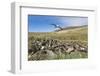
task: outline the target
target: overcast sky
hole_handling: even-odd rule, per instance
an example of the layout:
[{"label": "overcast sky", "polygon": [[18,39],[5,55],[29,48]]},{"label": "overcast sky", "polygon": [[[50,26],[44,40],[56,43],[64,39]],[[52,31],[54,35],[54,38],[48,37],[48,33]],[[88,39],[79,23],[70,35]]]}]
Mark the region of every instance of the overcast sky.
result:
[{"label": "overcast sky", "polygon": [[88,18],[86,17],[79,17],[65,16],[50,16],[36,15],[28,15],[28,22],[29,32],[50,32],[55,30],[55,27],[52,25],[50,24],[56,24],[61,26],[61,27],[76,26],[88,25]]}]

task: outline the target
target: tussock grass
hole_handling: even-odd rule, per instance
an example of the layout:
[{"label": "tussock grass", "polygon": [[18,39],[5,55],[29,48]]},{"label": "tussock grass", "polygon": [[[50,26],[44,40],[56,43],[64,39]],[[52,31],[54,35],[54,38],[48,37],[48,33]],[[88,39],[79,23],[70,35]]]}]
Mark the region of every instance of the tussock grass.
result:
[{"label": "tussock grass", "polygon": [[[74,43],[74,42],[79,44],[83,46],[88,46],[88,41],[87,43],[88,39],[88,28],[86,27],[82,28],[80,28],[72,29],[64,30],[56,32],[29,32],[28,35],[28,48],[31,48],[32,44],[31,44],[33,40],[42,40],[51,39],[58,40],[65,43],[67,42],[68,43]],[[75,51],[76,52],[73,52],[69,54],[65,54],[59,55],[55,58],[53,59],[72,59],[83,58],[87,58],[88,56],[88,54],[87,53]]]}]

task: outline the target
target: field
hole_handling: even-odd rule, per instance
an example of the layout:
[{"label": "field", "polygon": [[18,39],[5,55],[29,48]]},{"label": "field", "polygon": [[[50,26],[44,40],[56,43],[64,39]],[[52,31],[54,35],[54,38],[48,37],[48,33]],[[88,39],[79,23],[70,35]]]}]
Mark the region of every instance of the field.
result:
[{"label": "field", "polygon": [[71,28],[62,30],[51,32],[29,32],[28,35],[28,60],[30,61],[34,60],[32,61],[37,60],[47,60],[62,59],[72,59],[87,58],[88,56],[88,28],[87,26],[83,26],[85,27]]}]

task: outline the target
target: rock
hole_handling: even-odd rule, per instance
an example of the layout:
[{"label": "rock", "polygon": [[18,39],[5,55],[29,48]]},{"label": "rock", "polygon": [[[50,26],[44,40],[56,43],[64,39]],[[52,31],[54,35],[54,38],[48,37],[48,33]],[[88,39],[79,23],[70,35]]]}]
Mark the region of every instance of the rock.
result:
[{"label": "rock", "polygon": [[75,43],[71,42],[61,42],[60,40],[48,39],[36,39],[38,40],[33,40],[31,45],[31,49],[28,50],[29,58],[29,60],[44,60],[48,59],[46,60],[50,59],[54,59],[58,56],[64,55],[63,56],[67,53],[68,54],[70,54],[72,52],[78,51],[87,53],[88,49],[87,51],[87,46],[84,47],[80,44],[73,42]]},{"label": "rock", "polygon": [[56,53],[55,55],[51,50],[42,50],[37,52],[32,56],[31,60],[48,60],[53,59],[57,57]]},{"label": "rock", "polygon": [[68,53],[70,53],[76,50],[71,46],[70,47],[69,45],[68,50],[65,51]]},{"label": "rock", "polygon": [[79,51],[82,52],[86,52],[87,54],[88,49],[84,47],[80,47]]}]

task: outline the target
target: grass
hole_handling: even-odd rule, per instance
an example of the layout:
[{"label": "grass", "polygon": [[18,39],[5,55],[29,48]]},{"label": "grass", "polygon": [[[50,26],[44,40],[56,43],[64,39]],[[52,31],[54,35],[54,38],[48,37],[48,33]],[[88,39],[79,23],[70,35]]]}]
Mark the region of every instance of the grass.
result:
[{"label": "grass", "polygon": [[[35,40],[42,39],[40,40],[45,39],[54,39],[58,40],[62,42],[66,42],[64,43],[68,42],[70,43],[70,42],[74,43],[75,42],[82,45],[87,46],[89,46],[86,44],[88,44],[87,40],[88,42],[88,35],[87,31],[88,33],[88,28],[86,27],[81,27],[83,28],[79,28],[64,30],[56,32],[29,32],[28,37],[28,47],[31,48],[31,44],[33,40]],[[65,54],[59,55],[54,59],[72,59],[83,58],[87,58],[88,56],[88,54],[83,52],[79,52],[75,51],[77,52],[73,52],[70,54]]]},{"label": "grass", "polygon": [[38,33],[34,32],[36,33],[32,32],[29,32],[29,41],[31,39],[42,38],[40,39],[44,38],[42,39],[49,38],[50,38],[62,40],[78,40],[87,41],[87,30],[88,32],[87,28],[85,28],[77,30],[73,31],[69,31],[71,30],[64,32],[59,33],[61,32],[45,32],[41,33],[37,32]]}]

